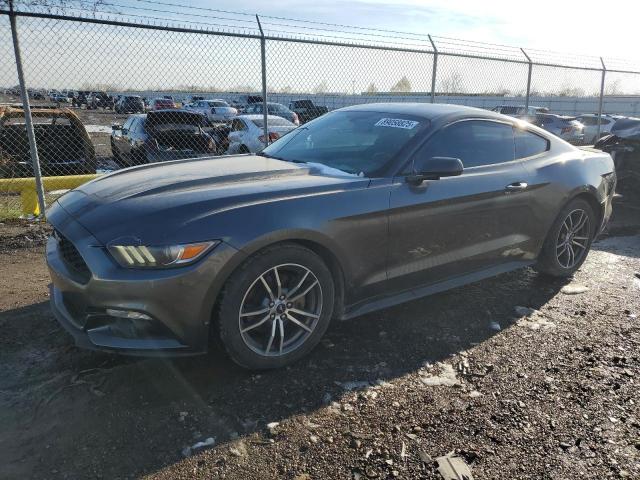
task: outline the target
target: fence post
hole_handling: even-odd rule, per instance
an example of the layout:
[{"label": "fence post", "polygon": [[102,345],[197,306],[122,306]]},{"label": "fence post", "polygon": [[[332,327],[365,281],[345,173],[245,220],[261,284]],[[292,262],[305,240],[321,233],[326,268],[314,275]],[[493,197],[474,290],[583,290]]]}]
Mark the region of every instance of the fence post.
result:
[{"label": "fence post", "polygon": [[596,137],[595,137],[594,141],[597,142],[600,136],[601,128],[601,123],[603,108],[604,91],[605,85],[606,67],[602,57],[600,57],[602,68],[601,85],[600,89],[599,104],[597,123]]},{"label": "fence post", "polygon": [[433,51],[433,57],[434,55],[433,62],[432,74],[431,89],[431,103],[435,103],[435,99],[436,77],[437,71],[438,51],[436,46],[430,34],[428,37],[431,43]]},{"label": "fence post", "polygon": [[256,13],[256,17],[261,37],[261,62],[262,84],[263,110],[263,121],[264,125],[263,128],[265,140],[264,139],[265,147],[269,145],[268,124],[267,93],[266,59],[266,43],[265,38],[259,17]]},{"label": "fence post", "polygon": [[523,54],[526,58],[528,63],[528,73],[526,91],[525,103],[525,107],[527,110],[527,115],[528,113],[528,109],[530,101],[530,91],[532,75],[532,68],[533,64],[530,58],[523,48],[521,48],[521,50]]},{"label": "fence post", "polygon": [[25,125],[28,137],[30,154],[35,180],[37,194],[38,198],[39,214],[43,216],[46,206],[39,159],[28,94],[23,69],[16,22],[16,15],[14,11],[13,0],[9,0],[10,13],[9,14],[16,65],[25,119]]}]

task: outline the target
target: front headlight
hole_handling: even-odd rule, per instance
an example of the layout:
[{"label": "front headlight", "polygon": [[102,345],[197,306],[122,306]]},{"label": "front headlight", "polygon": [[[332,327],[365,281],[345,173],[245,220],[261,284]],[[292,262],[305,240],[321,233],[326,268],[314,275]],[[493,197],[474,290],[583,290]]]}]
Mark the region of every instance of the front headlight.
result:
[{"label": "front headlight", "polygon": [[128,268],[159,268],[176,266],[189,264],[194,262],[220,243],[219,241],[209,241],[190,244],[163,246],[119,245],[108,245],[108,250],[118,263],[122,266]]}]

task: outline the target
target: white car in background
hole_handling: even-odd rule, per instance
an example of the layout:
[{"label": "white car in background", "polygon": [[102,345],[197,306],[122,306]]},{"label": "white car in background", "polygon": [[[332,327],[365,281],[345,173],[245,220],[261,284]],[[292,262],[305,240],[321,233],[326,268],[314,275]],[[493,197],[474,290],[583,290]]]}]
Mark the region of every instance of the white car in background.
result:
[{"label": "white car in background", "polygon": [[185,105],[184,108],[203,114],[211,122],[222,122],[229,121],[236,117],[238,112],[235,108],[231,107],[226,101],[218,99],[212,100],[199,100]]},{"label": "white car in background", "polygon": [[[597,136],[598,128],[598,114],[585,114],[575,117],[575,119],[584,125],[584,142],[588,144],[593,144],[598,140]],[[602,117],[600,127],[600,137],[610,133],[613,126],[617,119],[612,116],[604,114]]]},{"label": "white car in background", "polygon": [[[231,123],[231,131],[228,136],[229,144],[227,153],[231,154],[238,153],[255,153],[261,151],[266,145],[264,133],[264,122],[263,115],[254,114],[252,115],[241,115],[234,118]],[[283,118],[271,115],[267,115],[267,119],[269,143],[273,142],[296,128],[296,125]]]}]

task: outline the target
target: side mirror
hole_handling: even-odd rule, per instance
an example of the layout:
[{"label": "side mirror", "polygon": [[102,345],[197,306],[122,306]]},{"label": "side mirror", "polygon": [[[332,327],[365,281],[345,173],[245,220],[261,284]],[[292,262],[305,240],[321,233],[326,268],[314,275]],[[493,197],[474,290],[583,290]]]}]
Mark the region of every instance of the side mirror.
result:
[{"label": "side mirror", "polygon": [[460,159],[448,157],[432,157],[428,159],[418,159],[414,160],[413,173],[406,177],[407,182],[413,184],[418,185],[427,180],[437,180],[443,177],[460,176],[463,172],[463,164]]},{"label": "side mirror", "polygon": [[113,131],[121,130],[122,129],[122,125],[120,124],[112,124],[112,126],[111,127]]}]

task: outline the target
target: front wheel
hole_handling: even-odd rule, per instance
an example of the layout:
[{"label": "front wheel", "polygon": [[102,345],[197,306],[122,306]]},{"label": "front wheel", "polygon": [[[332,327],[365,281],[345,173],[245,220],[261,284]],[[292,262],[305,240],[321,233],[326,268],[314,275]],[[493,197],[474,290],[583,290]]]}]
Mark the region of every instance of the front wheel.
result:
[{"label": "front wheel", "polygon": [[218,310],[217,324],[221,341],[231,359],[243,367],[251,369],[266,369],[282,367],[296,361],[310,352],[318,343],[328,327],[333,312],[334,284],[330,271],[322,259],[311,250],[295,244],[284,244],[268,248],[252,256],[231,275],[224,288]]},{"label": "front wheel", "polygon": [[567,277],[573,275],[578,270],[585,260],[590,249],[597,227],[596,223],[597,219],[592,207],[585,199],[574,199],[560,212],[547,236],[535,268],[542,273],[557,277]]}]

